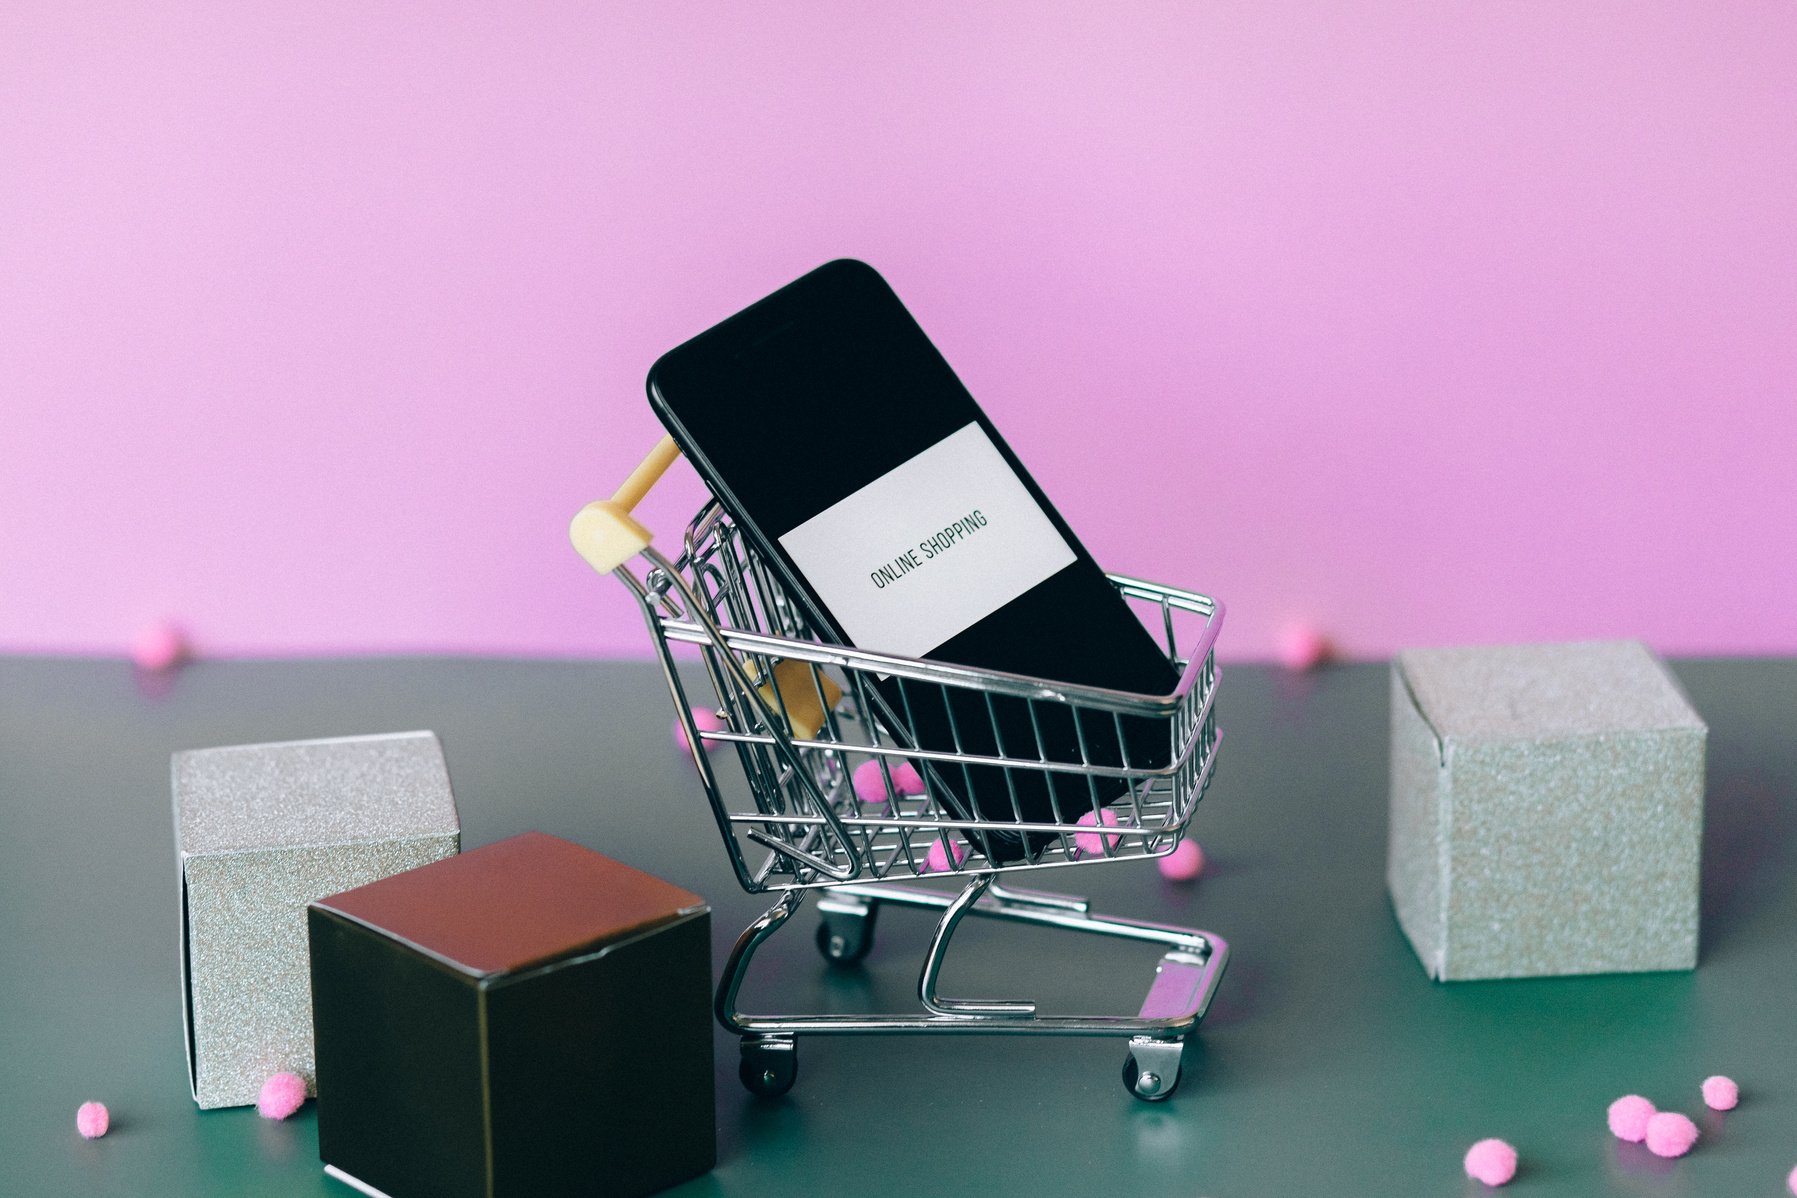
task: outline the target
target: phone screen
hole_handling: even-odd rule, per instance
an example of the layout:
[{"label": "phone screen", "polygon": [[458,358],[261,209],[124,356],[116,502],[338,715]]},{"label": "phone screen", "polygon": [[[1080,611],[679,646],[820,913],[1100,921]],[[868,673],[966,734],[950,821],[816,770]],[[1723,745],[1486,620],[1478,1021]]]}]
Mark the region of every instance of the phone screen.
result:
[{"label": "phone screen", "polygon": [[1178,681],[1173,668],[884,279],[863,263],[841,260],[827,264],[662,357],[647,381],[652,405],[720,500],[836,639],[861,648],[1139,693],[1167,693]]}]

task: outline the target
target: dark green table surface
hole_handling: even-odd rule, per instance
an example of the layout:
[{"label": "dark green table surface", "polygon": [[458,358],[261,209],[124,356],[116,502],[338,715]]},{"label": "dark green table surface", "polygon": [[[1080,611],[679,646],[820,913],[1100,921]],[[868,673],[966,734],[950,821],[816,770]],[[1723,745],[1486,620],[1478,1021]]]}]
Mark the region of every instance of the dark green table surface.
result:
[{"label": "dark green table surface", "polygon": [[[734,1043],[718,1033],[718,1169],[677,1194],[802,1194],[1459,1195],[1483,1190],[1461,1175],[1460,1156],[1474,1139],[1501,1135],[1522,1152],[1514,1195],[1780,1195],[1797,1155],[1797,661],[1690,661],[1675,667],[1711,728],[1701,967],[1694,973],[1438,985],[1429,982],[1396,928],[1383,887],[1387,705],[1385,667],[1361,664],[1301,677],[1257,667],[1226,668],[1220,702],[1226,738],[1217,781],[1193,824],[1213,863],[1196,887],[1169,885],[1145,862],[1050,872],[1033,885],[1089,893],[1099,910],[1214,929],[1236,953],[1174,1098],[1161,1106],[1132,1101],[1120,1086],[1121,1044],[1091,1039],[853,1037],[802,1041],[798,1085],[784,1100],[752,1100],[737,1083]],[[689,767],[672,746],[667,698],[651,665],[431,660],[199,664],[151,695],[117,662],[0,658],[0,1193],[27,1195],[350,1195],[319,1172],[313,1107],[280,1124],[245,1109],[199,1113],[186,1093],[177,962],[177,892],[166,765],[175,748],[430,727],[443,737],[469,848],[533,827],[579,841],[706,895],[716,910],[716,960],[763,904],[738,890]],[[1152,969],[1154,951],[973,922],[944,974],[944,989],[1133,1014]],[[772,943],[745,999],[752,1010],[905,1008],[928,931],[920,917],[891,912],[865,970],[827,970],[814,950],[809,914]],[[1706,1136],[1690,1158],[1665,1163],[1606,1134],[1605,1104],[1631,1090],[1696,1117]],[[1739,1079],[1744,1100],[1726,1119],[1703,1110],[1697,1086],[1717,1071]],[[75,1136],[74,1109],[89,1097],[109,1103],[114,1131],[96,1143]]]}]

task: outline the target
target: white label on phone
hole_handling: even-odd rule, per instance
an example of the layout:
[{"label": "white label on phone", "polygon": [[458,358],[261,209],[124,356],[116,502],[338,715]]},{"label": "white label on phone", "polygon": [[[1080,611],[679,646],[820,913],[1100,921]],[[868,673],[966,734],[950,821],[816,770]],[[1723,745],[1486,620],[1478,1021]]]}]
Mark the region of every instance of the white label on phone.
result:
[{"label": "white label on phone", "polygon": [[778,538],[781,544],[856,647],[910,657],[921,657],[1077,560],[1075,554],[979,424],[971,423]]}]

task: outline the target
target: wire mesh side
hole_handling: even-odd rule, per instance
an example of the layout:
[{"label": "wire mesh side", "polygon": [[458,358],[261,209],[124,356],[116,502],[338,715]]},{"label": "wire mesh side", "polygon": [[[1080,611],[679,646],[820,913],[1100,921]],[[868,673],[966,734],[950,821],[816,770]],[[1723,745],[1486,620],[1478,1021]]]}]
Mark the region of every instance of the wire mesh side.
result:
[{"label": "wire mesh side", "polygon": [[[945,874],[1049,868],[1171,853],[1208,785],[1219,737],[1214,702],[1218,675],[1212,650],[1222,610],[1207,597],[1115,575],[1111,581],[1136,610],[1182,678],[1172,696],[1135,696],[860,652],[827,642],[735,527],[712,506],[695,518],[677,562],[662,562],[637,589],[739,880],[751,892]],[[695,727],[667,647],[672,641],[698,646],[722,729]],[[709,767],[699,746],[732,749],[742,774],[740,785]],[[926,721],[936,735],[918,737]]]}]

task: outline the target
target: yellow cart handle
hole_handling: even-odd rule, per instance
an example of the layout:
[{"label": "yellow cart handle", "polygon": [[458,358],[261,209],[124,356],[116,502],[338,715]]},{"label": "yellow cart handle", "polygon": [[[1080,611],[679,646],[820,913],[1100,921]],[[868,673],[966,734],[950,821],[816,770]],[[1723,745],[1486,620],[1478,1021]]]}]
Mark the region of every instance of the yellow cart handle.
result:
[{"label": "yellow cart handle", "polygon": [[[609,499],[591,502],[577,512],[570,523],[569,536],[574,549],[600,574],[608,574],[650,546],[653,535],[630,514],[681,453],[672,436],[664,436]],[[813,741],[827,723],[827,713],[841,701],[842,689],[813,665],[774,658],[769,679],[760,681],[758,691],[769,708],[784,713],[795,738]]]},{"label": "yellow cart handle", "polygon": [[608,574],[650,545],[653,535],[630,514],[681,453],[672,436],[664,436],[609,499],[588,503],[574,515],[569,527],[570,541],[577,552],[599,573]]}]

